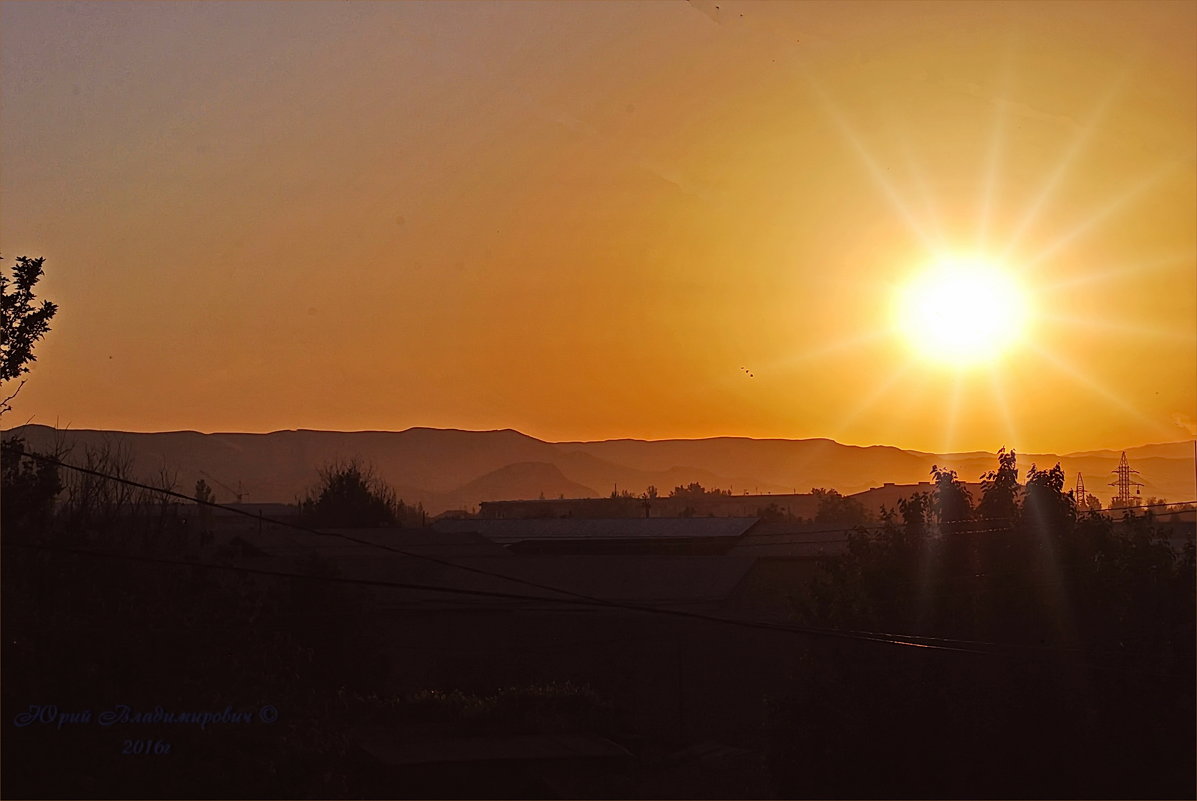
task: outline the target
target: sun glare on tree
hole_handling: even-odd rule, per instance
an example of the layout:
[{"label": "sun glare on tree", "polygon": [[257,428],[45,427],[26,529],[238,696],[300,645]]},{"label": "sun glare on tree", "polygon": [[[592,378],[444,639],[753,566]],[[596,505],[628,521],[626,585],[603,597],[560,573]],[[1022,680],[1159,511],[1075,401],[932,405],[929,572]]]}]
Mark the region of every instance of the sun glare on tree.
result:
[{"label": "sun glare on tree", "polygon": [[1018,343],[1024,336],[1028,317],[1028,298],[1009,270],[990,260],[972,256],[942,258],[910,279],[897,293],[896,310],[898,328],[914,352],[925,361],[953,368],[965,368],[992,363]]}]

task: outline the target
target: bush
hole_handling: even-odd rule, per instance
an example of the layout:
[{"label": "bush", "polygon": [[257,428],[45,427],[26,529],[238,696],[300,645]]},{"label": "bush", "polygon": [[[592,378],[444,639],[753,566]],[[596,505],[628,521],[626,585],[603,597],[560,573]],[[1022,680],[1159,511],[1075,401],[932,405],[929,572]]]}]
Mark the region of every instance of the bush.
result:
[{"label": "bush", "polygon": [[300,504],[301,514],[312,524],[321,526],[355,528],[395,525],[399,519],[400,504],[393,490],[378,477],[372,467],[355,459],[348,462],[331,464],[321,469],[319,483]]},{"label": "bush", "polygon": [[54,511],[56,498],[63,488],[57,465],[26,456],[25,442],[19,438],[3,440],[0,450],[0,466],[2,470],[2,480],[0,486],[3,496],[3,503],[0,507],[0,524],[7,535],[22,538],[43,535],[49,529]]}]

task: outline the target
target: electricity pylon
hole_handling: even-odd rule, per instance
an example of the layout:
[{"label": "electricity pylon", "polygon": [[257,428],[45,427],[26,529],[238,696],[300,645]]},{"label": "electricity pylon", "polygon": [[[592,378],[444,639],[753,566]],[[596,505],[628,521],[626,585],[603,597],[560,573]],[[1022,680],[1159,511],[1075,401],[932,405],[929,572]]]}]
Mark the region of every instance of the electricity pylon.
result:
[{"label": "electricity pylon", "polygon": [[1141,495],[1139,488],[1144,484],[1132,477],[1140,472],[1130,468],[1125,452],[1122,452],[1120,461],[1117,469],[1111,472],[1116,473],[1117,479],[1108,484],[1117,488],[1117,492],[1111,504],[1116,507],[1129,507],[1138,505],[1138,499],[1131,495],[1131,486],[1135,488],[1135,496]]}]

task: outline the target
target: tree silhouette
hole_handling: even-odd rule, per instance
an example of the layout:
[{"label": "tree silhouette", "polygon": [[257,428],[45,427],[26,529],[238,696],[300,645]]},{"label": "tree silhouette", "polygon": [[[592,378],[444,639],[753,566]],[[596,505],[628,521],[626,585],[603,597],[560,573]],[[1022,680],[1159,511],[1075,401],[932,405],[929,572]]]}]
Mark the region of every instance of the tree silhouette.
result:
[{"label": "tree silhouette", "polygon": [[918,492],[906,498],[898,498],[897,506],[902,518],[906,542],[912,545],[925,539],[932,528],[934,513],[934,501],[930,493]]},{"label": "tree silhouette", "polygon": [[817,525],[836,525],[855,526],[865,524],[869,519],[869,514],[859,500],[845,497],[835,489],[812,488],[811,493],[817,500],[817,508],[814,520]]},{"label": "tree silhouette", "polygon": [[399,504],[393,490],[376,475],[372,467],[356,460],[331,464],[321,469],[319,483],[300,504],[302,515],[316,525],[348,527],[367,527],[393,525],[398,521]]},{"label": "tree silhouette", "polygon": [[1076,516],[1076,506],[1072,495],[1063,491],[1065,476],[1059,462],[1050,470],[1037,470],[1034,464],[1028,472],[1023,505],[1023,514],[1032,526],[1041,530],[1048,530],[1065,533],[1071,530]]},{"label": "tree silhouette", "polygon": [[755,515],[764,521],[784,521],[792,517],[788,512],[775,502],[771,502],[767,506],[758,508]]},{"label": "tree silhouette", "polygon": [[196,483],[194,496],[197,501],[202,504],[214,502],[214,494],[204,479],[199,479]]},{"label": "tree silhouette", "polygon": [[1012,521],[1016,515],[1019,490],[1015,451],[1008,452],[1003,448],[998,451],[998,470],[986,472],[982,477],[982,498],[977,508],[978,518]]},{"label": "tree silhouette", "polygon": [[26,446],[22,438],[10,438],[0,443],[2,474],[0,481],[4,501],[0,508],[0,522],[6,534],[23,536],[44,534],[48,530],[54,509],[55,500],[63,488],[57,465],[25,456]]},{"label": "tree silhouette", "polygon": [[679,485],[669,492],[669,497],[686,499],[699,498],[706,496],[730,496],[730,490],[724,490],[716,488],[708,489],[704,488],[699,482],[692,482],[686,486]]},{"label": "tree silhouette", "polygon": [[[6,384],[29,371],[29,364],[37,359],[32,350],[35,344],[50,330],[49,323],[57,311],[57,305],[44,299],[40,306],[35,305],[34,288],[42,276],[44,258],[17,257],[11,279],[6,271],[0,269],[0,316],[3,326],[3,337],[0,341],[0,384]],[[24,384],[24,380],[0,402],[0,414],[10,410],[10,403]]]},{"label": "tree silhouette", "polygon": [[931,470],[935,486],[933,498],[933,510],[938,522],[949,530],[956,528],[955,524],[969,519],[972,514],[972,499],[970,491],[958,478],[956,471],[934,465]]}]

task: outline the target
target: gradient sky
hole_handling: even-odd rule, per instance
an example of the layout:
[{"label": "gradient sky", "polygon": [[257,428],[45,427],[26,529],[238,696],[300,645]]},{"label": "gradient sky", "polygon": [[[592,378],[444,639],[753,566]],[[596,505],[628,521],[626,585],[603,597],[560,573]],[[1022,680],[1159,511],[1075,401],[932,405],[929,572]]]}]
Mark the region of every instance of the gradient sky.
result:
[{"label": "gradient sky", "polygon": [[[1191,438],[1197,431],[1197,2],[952,3],[619,2],[343,2],[2,3],[0,16],[0,253],[47,257],[42,293],[61,308],[5,427],[27,422],[131,430],[267,431],[281,429],[515,428],[547,440],[724,436],[817,437],[939,451],[1000,448],[1061,452]],[[942,251],[1001,257],[1034,305],[1026,340],[988,368],[956,371],[927,363],[890,329],[895,294]]]}]

